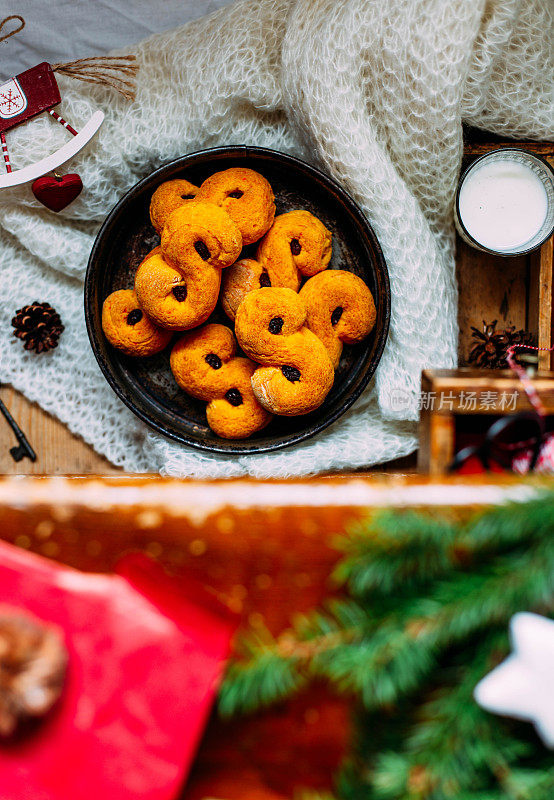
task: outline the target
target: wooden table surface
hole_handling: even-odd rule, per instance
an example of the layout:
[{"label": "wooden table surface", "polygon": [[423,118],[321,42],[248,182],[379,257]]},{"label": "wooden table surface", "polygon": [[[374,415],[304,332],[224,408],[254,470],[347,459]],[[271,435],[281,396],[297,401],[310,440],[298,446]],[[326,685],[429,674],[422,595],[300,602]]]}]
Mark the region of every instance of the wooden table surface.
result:
[{"label": "wooden table surface", "polygon": [[99,455],[79,437],[72,434],[63,424],[36,405],[27,400],[23,395],[9,387],[1,387],[0,396],[26,435],[37,455],[36,463],[26,459],[18,463],[14,462],[9,451],[16,441],[9,427],[0,416],[0,474],[109,474],[121,472],[103,457]]}]

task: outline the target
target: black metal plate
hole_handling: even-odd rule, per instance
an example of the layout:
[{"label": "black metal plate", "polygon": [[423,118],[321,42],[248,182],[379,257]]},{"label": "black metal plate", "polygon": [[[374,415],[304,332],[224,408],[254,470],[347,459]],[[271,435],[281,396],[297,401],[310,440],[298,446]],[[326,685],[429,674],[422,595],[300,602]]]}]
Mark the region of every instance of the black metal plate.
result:
[{"label": "black metal plate", "polygon": [[[364,215],[349,195],[332,179],[300,160],[269,149],[239,146],[207,150],[182,157],[163,166],[141,181],[125,195],[109,214],[98,235],[92,250],[85,279],[85,317],[91,345],[100,367],[111,387],[135,414],[159,432],[175,440],[199,449],[230,454],[260,453],[278,449],[304,440],[321,431],[340,417],[360,395],[374,373],[384,348],[390,320],[390,288],[387,268],[378,242]],[[266,429],[246,440],[224,440],[216,436],[206,424],[205,404],[186,395],[175,383],[169,368],[169,349],[148,359],[129,358],[111,347],[103,335],[101,324],[102,303],[108,294],[120,288],[132,288],[136,269],[143,257],[160,242],[150,223],[148,211],[151,195],[162,182],[177,177],[183,177],[198,185],[210,174],[233,166],[245,166],[258,171],[270,181],[276,197],[277,214],[300,207],[314,213],[333,233],[331,268],[348,269],[362,278],[372,291],[378,309],[375,329],[363,343],[344,349],[333,387],[324,404],[313,413],[297,417],[276,417]],[[230,324],[218,306],[210,320]]]}]

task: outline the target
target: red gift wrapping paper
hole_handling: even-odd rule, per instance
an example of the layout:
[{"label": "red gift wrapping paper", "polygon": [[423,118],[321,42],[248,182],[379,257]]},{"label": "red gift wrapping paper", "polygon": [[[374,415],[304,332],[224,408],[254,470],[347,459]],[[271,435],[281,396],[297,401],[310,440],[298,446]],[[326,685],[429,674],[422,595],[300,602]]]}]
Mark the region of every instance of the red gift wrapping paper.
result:
[{"label": "red gift wrapping paper", "polygon": [[125,556],[114,575],[86,574],[60,565],[0,541],[0,601],[24,610],[62,630],[70,658],[63,695],[54,709],[31,733],[16,740],[0,742],[0,800],[97,800],[104,797],[113,800],[175,800],[190,767],[228,655],[236,621],[199,586],[170,578],[160,567],[143,555]]}]

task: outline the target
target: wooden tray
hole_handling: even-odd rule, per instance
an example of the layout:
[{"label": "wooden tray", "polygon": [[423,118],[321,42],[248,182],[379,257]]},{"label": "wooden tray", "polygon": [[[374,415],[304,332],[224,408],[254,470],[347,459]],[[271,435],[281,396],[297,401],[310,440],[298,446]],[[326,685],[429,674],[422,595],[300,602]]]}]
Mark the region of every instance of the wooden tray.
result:
[{"label": "wooden tray", "polygon": [[[509,370],[479,370],[468,368],[460,368],[456,370],[424,370],[422,374],[422,407],[419,430],[418,470],[423,473],[435,476],[447,473],[456,452],[469,443],[476,444],[482,441],[486,431],[492,423],[491,416],[534,410],[518,378]],[[542,400],[547,417],[554,417],[554,372],[540,370],[534,379],[535,386]],[[458,441],[465,437],[466,441]]]}]

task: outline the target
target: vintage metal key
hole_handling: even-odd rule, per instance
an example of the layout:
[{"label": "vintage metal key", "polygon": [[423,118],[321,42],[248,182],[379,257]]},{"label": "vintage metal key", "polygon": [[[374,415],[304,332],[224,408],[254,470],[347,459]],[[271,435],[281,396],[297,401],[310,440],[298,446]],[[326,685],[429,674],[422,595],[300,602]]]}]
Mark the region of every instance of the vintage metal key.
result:
[{"label": "vintage metal key", "polygon": [[24,458],[29,458],[32,462],[36,461],[37,457],[35,452],[24,434],[1,399],[0,400],[0,411],[6,419],[18,442],[18,445],[11,448],[10,453],[15,462],[19,462]]}]

